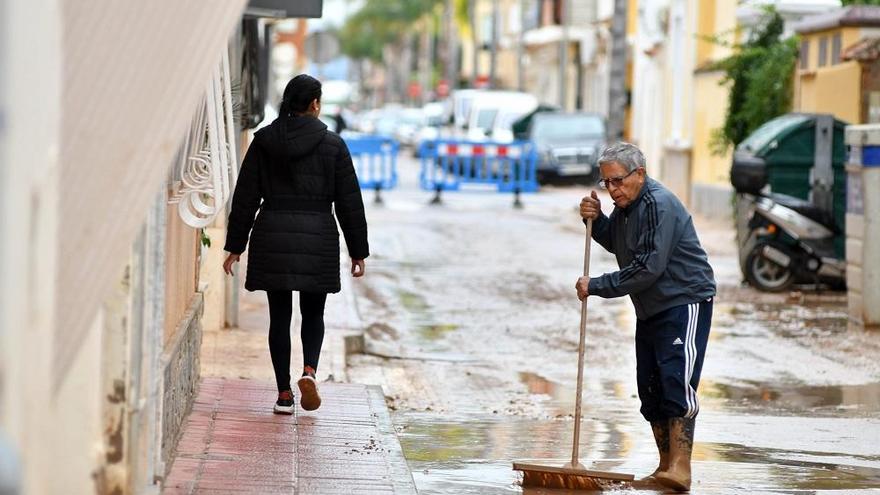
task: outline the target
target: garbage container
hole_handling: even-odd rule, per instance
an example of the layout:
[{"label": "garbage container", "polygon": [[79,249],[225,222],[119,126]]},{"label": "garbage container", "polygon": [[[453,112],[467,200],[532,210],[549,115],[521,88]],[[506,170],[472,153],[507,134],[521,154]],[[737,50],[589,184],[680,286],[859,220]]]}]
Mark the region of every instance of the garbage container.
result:
[{"label": "garbage container", "polygon": [[[845,227],[846,195],[846,146],[844,141],[845,121],[833,120],[831,139],[822,139],[817,131],[817,123],[827,116],[819,114],[789,113],[770,120],[756,130],[737,146],[731,170],[731,181],[738,192],[756,194],[766,186],[774,193],[787,195],[812,202],[817,191],[817,185],[824,185],[827,181],[817,176],[819,159],[829,151],[831,156],[831,185],[831,197],[828,205],[822,207],[832,212],[836,224],[843,231]],[[835,254],[842,260],[845,254],[845,236],[840,236],[835,242]],[[823,151],[823,147],[831,147]]]}]

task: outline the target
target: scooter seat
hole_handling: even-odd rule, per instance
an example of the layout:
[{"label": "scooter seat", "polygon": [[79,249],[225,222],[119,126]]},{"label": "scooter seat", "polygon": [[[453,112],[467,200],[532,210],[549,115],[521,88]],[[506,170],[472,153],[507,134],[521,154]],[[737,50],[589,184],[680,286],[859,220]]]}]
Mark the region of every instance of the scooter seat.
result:
[{"label": "scooter seat", "polygon": [[837,225],[831,212],[825,210],[808,201],[795,197],[778,193],[772,193],[767,196],[775,202],[783,206],[791,209],[803,215],[808,218],[821,224],[836,233],[841,233]]}]

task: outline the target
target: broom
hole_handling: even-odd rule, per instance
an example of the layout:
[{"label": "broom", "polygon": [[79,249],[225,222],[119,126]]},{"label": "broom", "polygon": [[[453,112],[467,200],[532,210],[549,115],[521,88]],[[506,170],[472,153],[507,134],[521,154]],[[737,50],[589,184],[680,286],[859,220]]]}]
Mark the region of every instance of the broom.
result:
[{"label": "broom", "polygon": [[[622,482],[633,481],[635,476],[628,474],[601,471],[587,470],[579,461],[579,443],[581,419],[581,410],[587,312],[587,298],[583,299],[581,308],[580,335],[578,354],[578,368],[574,424],[574,433],[571,462],[559,467],[513,462],[513,469],[523,473],[522,486],[527,487],[555,488],[589,490],[597,490],[618,485]],[[584,276],[588,276],[589,272],[592,220],[587,220],[584,265]]]}]

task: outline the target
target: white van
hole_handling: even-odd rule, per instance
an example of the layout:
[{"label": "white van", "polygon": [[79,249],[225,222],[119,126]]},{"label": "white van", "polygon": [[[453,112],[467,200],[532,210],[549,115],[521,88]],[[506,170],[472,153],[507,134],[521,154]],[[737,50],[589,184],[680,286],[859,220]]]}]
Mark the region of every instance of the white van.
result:
[{"label": "white van", "polygon": [[467,139],[477,141],[493,140],[508,142],[513,140],[512,123],[522,116],[535,110],[538,106],[538,101],[536,97],[528,93],[509,91],[485,91],[471,104],[467,122]]},{"label": "white van", "polygon": [[453,92],[452,97],[452,111],[454,134],[462,134],[467,124],[468,119],[473,101],[479,95],[486,92],[486,90],[478,89],[461,89]]}]

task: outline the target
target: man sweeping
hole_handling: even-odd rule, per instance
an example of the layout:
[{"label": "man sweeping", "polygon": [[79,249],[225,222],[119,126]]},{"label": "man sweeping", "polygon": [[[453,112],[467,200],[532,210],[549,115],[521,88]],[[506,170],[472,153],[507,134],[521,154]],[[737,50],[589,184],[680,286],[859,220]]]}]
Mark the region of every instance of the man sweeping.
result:
[{"label": "man sweeping", "polygon": [[637,383],[642,415],[651,425],[660,457],[659,467],[649,477],[670,488],[687,492],[691,484],[691,459],[695,420],[699,410],[697,389],[709,334],[715,285],[713,272],[698,238],[690,215],[676,196],[658,182],[647,176],[644,155],[636,146],[628,143],[618,143],[606,149],[598,160],[601,176],[600,184],[608,190],[615,206],[610,216],[604,216],[596,191],[581,200],[580,213],[584,220],[593,219],[592,238],[616,257],[620,270],[597,277],[580,277],[575,285],[580,300],[590,295],[611,298],[630,295],[637,317],[636,332]]}]

